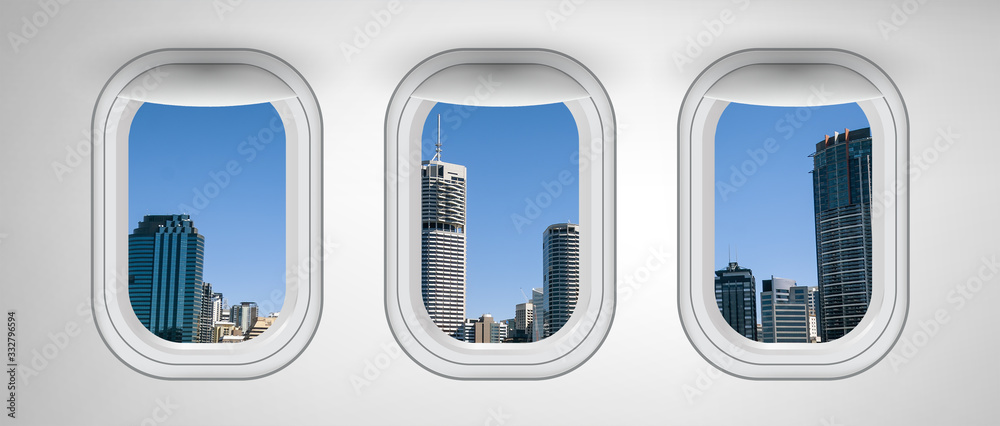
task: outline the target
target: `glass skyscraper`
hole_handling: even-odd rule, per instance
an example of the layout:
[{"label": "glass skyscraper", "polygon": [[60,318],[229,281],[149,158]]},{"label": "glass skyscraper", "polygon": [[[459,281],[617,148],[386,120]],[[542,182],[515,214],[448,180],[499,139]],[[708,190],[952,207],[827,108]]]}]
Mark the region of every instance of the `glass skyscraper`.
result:
[{"label": "glass skyscraper", "polygon": [[204,294],[203,270],[205,237],[199,234],[188,214],[171,215],[146,215],[129,237],[129,298],[133,310],[142,325],[158,336],[168,341],[197,343],[202,341],[203,302]]},{"label": "glass skyscraper", "polygon": [[718,307],[724,319],[734,330],[750,340],[757,340],[756,290],[754,277],[751,269],[740,267],[737,262],[730,262],[726,269],[715,271],[715,294]]},{"label": "glass skyscraper", "polygon": [[579,265],[580,247],[579,224],[563,223],[550,225],[543,233],[543,293],[544,297],[543,318],[543,329],[544,337],[548,337],[557,332],[565,325],[574,311],[579,295],[580,265]]},{"label": "glass skyscraper", "polygon": [[866,313],[872,294],[872,234],[871,211],[872,139],[869,127],[830,136],[816,144],[816,151],[812,154],[814,165],[812,173],[813,182],[819,299],[817,304],[819,333],[822,341],[826,342],[840,338],[856,327]]},{"label": "glass skyscraper", "polygon": [[542,340],[545,337],[544,332],[544,288],[532,288],[532,303],[534,310],[534,317],[531,326],[531,341],[533,342]]},{"label": "glass skyscraper", "polygon": [[436,153],[431,160],[422,162],[421,171],[422,182],[421,211],[421,292],[424,305],[433,322],[446,333],[453,336],[465,320],[466,268],[466,166],[442,162],[439,139]]}]

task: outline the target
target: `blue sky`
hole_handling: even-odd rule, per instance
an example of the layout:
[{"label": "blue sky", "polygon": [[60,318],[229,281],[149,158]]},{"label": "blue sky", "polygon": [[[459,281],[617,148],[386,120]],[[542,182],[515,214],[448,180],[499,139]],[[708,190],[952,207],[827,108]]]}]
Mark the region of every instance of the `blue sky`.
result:
[{"label": "blue sky", "polygon": [[718,124],[715,145],[715,269],[723,269],[729,261],[728,247],[732,247],[732,259],[737,260],[736,249],[740,266],[752,269],[757,281],[758,305],[762,281],[773,276],[796,280],[798,285],[817,286],[814,214],[812,180],[812,158],[808,157],[826,134],[868,127],[867,118],[856,103],[811,108],[771,107],[732,103],[724,111]]},{"label": "blue sky", "polygon": [[[467,166],[467,277],[466,316],[474,319],[489,312],[497,320],[512,318],[516,304],[525,302],[520,289],[530,298],[532,288],[542,288],[542,233],[551,223],[579,222],[579,165],[574,154],[578,151],[579,139],[574,118],[564,104],[517,107],[470,107],[439,103],[432,110],[423,130],[423,161],[433,156],[437,132],[437,114],[442,114],[442,161]],[[545,203],[551,198],[551,205],[534,211],[527,200]],[[561,171],[570,173],[569,184],[557,184]],[[543,183],[550,183],[551,191],[547,191]]]},{"label": "blue sky", "polygon": [[[181,107],[147,103],[140,107],[132,123],[129,138],[129,206],[128,233],[132,231],[145,214],[190,214],[195,226],[205,237],[204,280],[213,285],[213,291],[222,293],[231,305],[250,300],[261,305],[261,316],[281,309],[285,287],[285,138],[278,112],[269,104],[227,107]],[[280,290],[280,297],[269,303],[275,290]]]}]

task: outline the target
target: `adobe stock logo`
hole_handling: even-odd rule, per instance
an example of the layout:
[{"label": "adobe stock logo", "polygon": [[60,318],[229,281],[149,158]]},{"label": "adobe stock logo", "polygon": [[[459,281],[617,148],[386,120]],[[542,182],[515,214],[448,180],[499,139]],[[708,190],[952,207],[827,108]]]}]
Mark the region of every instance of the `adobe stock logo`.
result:
[{"label": "adobe stock logo", "polygon": [[750,5],[750,0],[730,0],[738,6],[735,11],[729,8],[725,8],[720,11],[715,19],[701,21],[703,29],[693,36],[684,37],[687,42],[683,51],[676,51],[672,54],[672,58],[679,72],[683,72],[685,66],[692,63],[708,48],[719,38],[724,34],[726,27],[736,22],[738,12],[746,10]]},{"label": "adobe stock logo", "polygon": [[7,37],[10,44],[15,54],[19,53],[22,46],[28,44],[30,40],[37,36],[40,30],[46,26],[61,10],[64,5],[68,4],[71,0],[39,0],[37,3],[40,10],[33,13],[30,17],[24,15],[21,19],[22,24],[20,29],[20,33],[8,32]]},{"label": "adobe stock logo", "polygon": [[351,43],[341,42],[339,46],[345,59],[348,63],[352,62],[354,56],[370,45],[373,40],[379,36],[382,32],[391,22],[394,16],[402,12],[403,8],[402,4],[397,0],[393,0],[388,2],[385,8],[370,11],[371,19],[362,25],[354,27],[354,35],[351,39]]}]

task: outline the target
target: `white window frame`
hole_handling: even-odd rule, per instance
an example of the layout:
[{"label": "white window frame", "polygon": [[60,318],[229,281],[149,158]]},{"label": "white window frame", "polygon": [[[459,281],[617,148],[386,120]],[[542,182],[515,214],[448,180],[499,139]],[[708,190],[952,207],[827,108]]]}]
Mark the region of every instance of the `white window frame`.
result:
[{"label": "white window frame", "polygon": [[[321,151],[322,131],[319,106],[309,85],[290,65],[267,53],[251,50],[190,49],[154,51],[137,57],[123,66],[111,77],[98,98],[93,117],[93,312],[97,327],[104,342],[117,357],[136,371],[154,377],[168,379],[243,379],[261,377],[279,370],[296,358],[311,340],[319,321],[322,301],[322,188]],[[128,296],[127,230],[128,225],[128,148],[129,130],[138,107],[146,101],[186,106],[222,106],[269,102],[276,107],[286,136],[286,262],[287,273],[284,302],[279,319],[262,336],[236,345],[179,343],[167,341],[154,335],[139,322],[132,310]],[[212,84],[216,90],[199,83],[199,75],[194,69],[224,70],[222,80],[235,84]]]},{"label": "white window frame", "polygon": [[[710,65],[693,83],[684,100],[679,117],[679,244],[678,307],[684,330],[692,345],[708,362],[732,375],[750,379],[834,379],[852,376],[869,368],[885,356],[898,339],[905,321],[908,303],[908,123],[904,104],[894,84],[878,67],[863,57],[841,50],[750,50],[733,53]],[[816,344],[794,343],[762,343],[749,340],[732,330],[719,313],[714,296],[714,191],[714,153],[715,131],[723,111],[731,100],[762,105],[789,106],[764,94],[760,87],[743,90],[728,83],[758,79],[761,83],[778,84],[777,79],[768,80],[767,73],[757,73],[741,80],[740,73],[755,65],[766,65],[771,75],[798,76],[797,67],[835,86],[833,98],[847,96],[830,103],[857,102],[866,115],[876,141],[873,152],[877,167],[873,180],[873,212],[878,202],[884,213],[873,218],[873,268],[875,275],[871,305],[861,323],[847,335],[834,341]],[[809,90],[799,90],[806,106]],[[887,192],[892,197],[879,197]]]},{"label": "white window frame", "polygon": [[[610,329],[615,307],[614,252],[614,159],[615,145],[614,114],[606,92],[593,74],[575,60],[556,52],[544,50],[485,49],[447,51],[431,57],[413,68],[399,84],[388,106],[386,123],[386,314],[392,332],[407,354],[422,367],[442,376],[459,379],[538,379],[558,376],[578,367],[598,349]],[[420,266],[419,209],[414,208],[420,200],[420,135],[431,108],[439,101],[461,99],[461,92],[431,83],[421,86],[436,74],[452,66],[493,67],[524,66],[525,74],[552,77],[551,84],[539,84],[536,79],[521,79],[517,83],[508,81],[507,89],[532,87],[528,90],[519,90],[512,98],[509,90],[490,100],[508,106],[544,103],[580,89],[586,98],[566,101],[580,132],[581,155],[590,155],[590,166],[580,174],[581,261],[580,297],[575,311],[569,322],[557,333],[539,342],[511,344],[465,343],[446,335],[430,320],[420,296]]]}]

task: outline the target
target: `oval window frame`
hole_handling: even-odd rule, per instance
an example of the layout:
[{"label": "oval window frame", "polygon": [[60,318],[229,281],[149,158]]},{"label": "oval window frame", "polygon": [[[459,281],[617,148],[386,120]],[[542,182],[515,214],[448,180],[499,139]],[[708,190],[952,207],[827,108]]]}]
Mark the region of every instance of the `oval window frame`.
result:
[{"label": "oval window frame", "polygon": [[[115,356],[137,372],[153,377],[167,379],[250,379],[272,374],[292,362],[310,342],[319,324],[322,306],[322,264],[327,248],[322,239],[322,127],[319,105],[311,88],[302,76],[286,62],[266,52],[247,49],[162,49],[140,55],[119,68],[105,85],[95,105],[92,127],[93,137],[93,235],[92,308],[99,335]],[[127,183],[127,157],[128,131],[139,105],[149,99],[189,99],[192,106],[222,106],[246,97],[222,91],[220,105],[205,99],[205,92],[192,87],[198,74],[190,72],[161,88],[155,74],[160,67],[212,67],[217,65],[233,65],[252,68],[251,72],[240,74],[241,78],[270,78],[269,91],[261,102],[281,103],[287,108],[277,108],[284,127],[290,160],[286,176],[296,179],[296,193],[286,195],[286,202],[293,214],[286,218],[286,264],[289,269],[281,315],[264,336],[236,345],[175,343],[158,338],[143,327],[133,313],[127,295],[127,232],[121,232],[128,218],[121,214],[128,209]],[[171,96],[151,96],[153,90],[172,90]]]},{"label": "oval window frame", "polygon": [[[678,311],[687,339],[709,363],[731,375],[749,379],[837,379],[853,376],[871,367],[888,354],[902,332],[908,307],[908,162],[908,120],[903,100],[892,80],[874,63],[852,52],[833,49],[754,49],[735,52],[714,62],[695,79],[684,98],[678,117]],[[873,133],[883,137],[883,152],[883,172],[876,178],[884,182],[880,187],[892,192],[892,206],[885,206],[882,228],[873,230],[883,242],[882,251],[875,250],[873,264],[885,283],[884,287],[873,286],[873,301],[860,325],[842,338],[821,344],[767,343],[754,342],[733,331],[717,312],[713,284],[708,281],[712,255],[707,254],[714,245],[709,237],[714,235],[714,222],[703,219],[706,213],[714,217],[712,208],[714,187],[710,164],[712,151],[715,129],[727,103],[715,84],[738,74],[740,70],[756,65],[779,67],[841,67],[861,78],[845,78],[846,84],[869,84],[882,95],[876,100],[857,100],[869,120]],[[871,88],[856,88],[851,94],[864,94]],[[802,105],[806,105],[809,92],[802,90]],[[733,98],[747,99],[744,93],[733,93]]]},{"label": "oval window frame", "polygon": [[[413,68],[398,84],[387,108],[385,127],[386,155],[386,310],[387,320],[395,338],[410,358],[429,371],[452,379],[496,380],[541,379],[559,376],[580,366],[600,347],[610,328],[615,310],[615,233],[614,229],[615,123],[612,106],[605,89],[590,71],[572,58],[554,51],[538,49],[458,49],[433,55]],[[415,193],[419,200],[419,133],[428,112],[437,101],[428,100],[428,90],[422,88],[420,97],[412,96],[424,82],[443,70],[462,65],[489,66],[527,65],[548,67],[576,83],[589,94],[589,105],[567,105],[577,122],[581,140],[599,141],[599,147],[589,149],[591,168],[580,176],[581,226],[592,228],[589,237],[581,231],[581,295],[576,310],[568,323],[557,333],[541,341],[517,344],[472,344],[458,341],[440,332],[427,314],[418,291],[413,292],[413,281],[419,283],[419,263],[403,263],[404,259],[419,259],[419,239],[407,238],[405,230],[414,229],[409,221],[420,221],[406,208]],[[584,269],[586,252],[593,261]],[[405,139],[415,139],[417,144],[405,143]],[[591,290],[589,295],[583,295],[584,287]],[[402,191],[400,182],[408,182]]]}]

